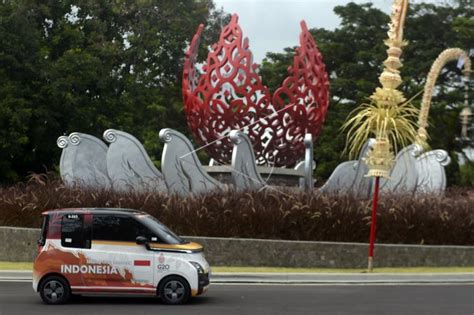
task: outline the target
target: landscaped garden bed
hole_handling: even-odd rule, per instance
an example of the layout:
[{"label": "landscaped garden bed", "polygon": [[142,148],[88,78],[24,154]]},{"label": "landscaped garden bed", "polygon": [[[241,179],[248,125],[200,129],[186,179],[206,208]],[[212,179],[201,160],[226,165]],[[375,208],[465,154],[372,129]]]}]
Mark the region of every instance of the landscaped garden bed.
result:
[{"label": "landscaped garden bed", "polygon": [[[348,195],[326,195],[315,192],[309,194],[296,191],[288,191],[271,188],[258,192],[243,192],[225,191],[185,198],[163,194],[130,192],[124,193],[80,187],[67,187],[57,178],[34,174],[28,182],[0,188],[0,226],[39,227],[41,222],[40,213],[47,209],[74,207],[121,207],[139,209],[154,215],[173,230],[182,235],[195,236],[229,237],[298,240],[349,242],[367,242],[369,232],[371,200],[361,200]],[[426,195],[422,196],[381,194],[378,215],[377,243],[409,244],[456,245],[474,245],[474,195],[471,189],[451,188],[443,195]]]}]

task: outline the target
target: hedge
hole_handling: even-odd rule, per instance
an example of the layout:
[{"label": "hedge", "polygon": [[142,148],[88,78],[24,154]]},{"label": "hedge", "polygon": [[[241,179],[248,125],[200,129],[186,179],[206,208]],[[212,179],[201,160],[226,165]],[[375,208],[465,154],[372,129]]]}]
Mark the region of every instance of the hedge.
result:
[{"label": "hedge", "polygon": [[[44,174],[34,174],[27,182],[0,188],[0,225],[27,227],[39,227],[41,221],[40,212],[49,209],[76,207],[122,207],[140,209],[153,215],[180,235],[223,237],[350,242],[367,242],[369,233],[371,201],[354,197],[350,195],[327,195],[316,192],[306,193],[297,190],[272,188],[257,192],[237,192],[229,190],[188,197],[183,197],[153,192],[140,193],[135,191],[125,192],[89,188],[78,185],[71,187],[64,185],[58,178],[49,178]],[[416,196],[408,195],[381,195],[377,221],[377,243],[407,244],[462,245],[474,245],[474,191],[460,188],[448,189],[445,194]]]}]

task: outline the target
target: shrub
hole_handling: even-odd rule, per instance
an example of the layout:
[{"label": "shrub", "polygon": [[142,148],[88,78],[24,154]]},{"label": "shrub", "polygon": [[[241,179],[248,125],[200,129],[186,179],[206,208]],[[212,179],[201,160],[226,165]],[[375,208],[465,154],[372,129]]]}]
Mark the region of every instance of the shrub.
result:
[{"label": "shrub", "polygon": [[474,187],[474,162],[468,160],[465,164],[460,166],[460,184],[464,186],[473,187]]},{"label": "shrub", "polygon": [[[144,210],[153,215],[181,235],[299,240],[350,242],[367,242],[369,233],[371,201],[357,198],[349,195],[328,195],[317,193],[307,193],[289,189],[281,191],[273,188],[258,192],[241,192],[227,191],[217,192],[185,198],[163,194],[130,192],[122,193],[109,190],[85,188],[80,186],[68,187],[59,180],[42,175],[34,174],[28,182],[0,188],[0,225],[28,227],[40,227],[40,213],[47,209],[74,207],[124,207]],[[416,197],[381,194],[379,205],[377,231],[377,242],[382,243],[474,245],[474,191],[457,188],[448,190],[444,196],[426,195]]]}]

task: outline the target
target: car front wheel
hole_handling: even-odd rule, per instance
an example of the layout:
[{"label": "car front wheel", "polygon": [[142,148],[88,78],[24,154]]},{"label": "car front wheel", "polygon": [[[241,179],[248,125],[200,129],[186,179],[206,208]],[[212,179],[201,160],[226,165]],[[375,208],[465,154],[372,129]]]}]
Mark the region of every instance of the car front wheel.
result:
[{"label": "car front wheel", "polygon": [[187,281],[183,278],[178,276],[171,276],[164,279],[160,284],[159,289],[159,293],[160,297],[165,304],[182,304],[186,303],[189,298],[191,294],[189,285]]}]

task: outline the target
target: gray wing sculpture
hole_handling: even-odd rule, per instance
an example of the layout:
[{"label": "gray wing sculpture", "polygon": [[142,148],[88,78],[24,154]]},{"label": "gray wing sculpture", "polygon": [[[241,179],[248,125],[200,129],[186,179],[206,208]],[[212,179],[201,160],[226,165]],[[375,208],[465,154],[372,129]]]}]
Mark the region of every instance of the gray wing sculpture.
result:
[{"label": "gray wing sculpture", "polygon": [[451,162],[448,153],[443,150],[436,150],[424,152],[421,146],[417,144],[413,144],[398,152],[395,165],[390,174],[390,180],[382,180],[381,185],[382,190],[396,193],[403,192],[407,192],[416,194],[425,193],[442,193],[446,187],[446,180],[445,167]]},{"label": "gray wing sculpture", "polygon": [[96,187],[110,188],[110,180],[107,171],[106,160],[107,146],[99,139],[91,135],[75,132],[69,135],[69,137],[63,136],[59,137],[57,141],[58,147],[62,148],[62,152],[60,160],[60,174],[63,181],[69,185],[78,184]]},{"label": "gray wing sculpture", "polygon": [[[446,177],[444,167],[450,163],[450,158],[446,151],[442,150],[436,150],[423,153],[422,147],[417,144],[413,144],[406,147],[399,152],[396,157],[394,166],[390,174],[390,179],[381,179],[381,190],[386,192],[397,193],[402,193],[402,192],[415,194],[424,193],[439,193],[444,191],[446,187]],[[368,141],[365,145],[357,161],[349,161],[341,163],[335,170],[326,183],[321,189],[322,192],[335,193],[339,192],[346,193],[352,193],[359,197],[366,198],[370,197],[372,190],[372,180],[364,176],[368,171],[366,164],[362,160],[371,145]]]},{"label": "gray wing sculpture", "polygon": [[362,158],[366,156],[367,152],[374,143],[374,139],[369,139],[365,144],[360,152],[358,160],[347,161],[338,165],[331,175],[328,180],[320,189],[321,192],[330,193],[351,193],[357,196],[369,198],[371,194],[372,188],[372,182],[370,178],[365,177],[368,171],[368,169]]},{"label": "gray wing sculpture", "polygon": [[204,193],[216,189],[224,189],[224,185],[210,176],[203,168],[198,158],[190,141],[182,134],[172,129],[167,128],[160,130],[159,134],[160,140],[165,144],[162,153],[161,167],[166,183],[166,185],[170,193],[175,193],[180,195],[184,195]]},{"label": "gray wing sculpture", "polygon": [[256,160],[251,141],[247,135],[237,130],[232,130],[229,135],[232,142],[233,142],[232,165],[232,177],[234,184],[236,190],[258,190],[266,186],[266,182],[262,178],[258,172],[255,160]]},{"label": "gray wing sculpture", "polygon": [[155,166],[145,150],[142,144],[132,135],[120,130],[109,129],[104,132],[103,137],[110,144],[106,155],[107,171],[111,180],[113,188],[117,190],[129,190],[166,192],[167,191],[163,176]]},{"label": "gray wing sculpture", "polygon": [[410,193],[414,193],[418,184],[418,171],[419,163],[417,162],[417,158],[422,151],[422,147],[417,144],[412,144],[399,151],[396,157],[394,165],[390,173],[390,179],[381,179],[380,189],[385,192],[404,193],[402,192]]},{"label": "gray wing sculpture", "polygon": [[416,188],[416,193],[443,192],[446,187],[446,179],[445,168],[451,161],[451,160],[447,152],[443,150],[434,150],[422,154],[417,158],[418,184]]}]

